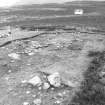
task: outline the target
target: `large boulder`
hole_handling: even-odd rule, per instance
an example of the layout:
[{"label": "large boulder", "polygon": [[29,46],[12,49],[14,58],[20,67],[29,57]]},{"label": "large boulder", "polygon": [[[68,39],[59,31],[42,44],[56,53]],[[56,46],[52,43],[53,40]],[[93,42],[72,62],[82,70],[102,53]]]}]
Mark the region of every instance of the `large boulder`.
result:
[{"label": "large boulder", "polygon": [[54,73],[48,76],[48,80],[52,86],[53,85],[55,87],[59,87],[61,84],[61,78],[59,73],[57,72]]}]

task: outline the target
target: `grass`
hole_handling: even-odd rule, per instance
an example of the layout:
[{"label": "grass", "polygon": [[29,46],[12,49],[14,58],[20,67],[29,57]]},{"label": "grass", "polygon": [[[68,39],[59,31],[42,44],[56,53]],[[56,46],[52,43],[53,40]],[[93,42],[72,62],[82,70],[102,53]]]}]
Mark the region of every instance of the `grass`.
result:
[{"label": "grass", "polygon": [[76,94],[72,101],[73,102],[68,105],[105,105],[105,89],[104,85],[100,82],[100,78],[99,74],[102,70],[102,66],[104,65],[105,61],[105,53],[104,51],[102,52],[90,52],[88,56],[90,57],[94,57],[94,58],[90,64],[87,70],[84,74],[85,79],[82,84],[81,87],[81,91],[80,91],[77,93]]}]

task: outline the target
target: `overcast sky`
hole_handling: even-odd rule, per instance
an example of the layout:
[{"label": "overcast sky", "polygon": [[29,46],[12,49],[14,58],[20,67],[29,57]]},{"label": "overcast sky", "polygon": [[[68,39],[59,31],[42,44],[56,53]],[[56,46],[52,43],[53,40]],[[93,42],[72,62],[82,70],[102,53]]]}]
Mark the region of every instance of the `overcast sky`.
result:
[{"label": "overcast sky", "polygon": [[[47,3],[60,3],[72,1],[86,1],[84,0],[20,0],[20,3],[42,3],[40,4]],[[105,1],[103,0],[89,0],[92,1]]]},{"label": "overcast sky", "polygon": [[[0,7],[10,7],[15,5],[24,4],[38,4],[51,3],[61,3],[73,1],[82,1],[80,0],[0,0]],[[105,1],[105,0],[94,0],[96,1]],[[84,1],[86,0],[81,0]],[[92,1],[93,1],[93,0],[89,0]]]}]

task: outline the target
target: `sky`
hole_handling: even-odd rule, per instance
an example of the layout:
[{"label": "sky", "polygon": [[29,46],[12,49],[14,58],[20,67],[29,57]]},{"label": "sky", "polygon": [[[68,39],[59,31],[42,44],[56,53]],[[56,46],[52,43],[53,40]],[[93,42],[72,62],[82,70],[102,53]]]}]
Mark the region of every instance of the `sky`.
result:
[{"label": "sky", "polygon": [[[34,4],[32,3],[37,4],[50,3],[61,3],[65,2],[76,1],[74,0],[0,0],[0,7],[9,7],[19,4]],[[105,1],[105,0],[95,0],[96,1]],[[76,0],[79,1],[81,0]],[[94,1],[94,0],[90,0],[93,1]],[[84,0],[84,1],[85,1],[86,0]]]},{"label": "sky", "polygon": [[[39,4],[48,3],[60,3],[72,1],[82,1],[80,0],[18,0],[22,2],[19,3],[41,3]],[[104,1],[102,0],[95,0],[96,1]],[[94,0],[90,0],[90,1],[94,1]],[[84,1],[86,0],[81,0]]]}]

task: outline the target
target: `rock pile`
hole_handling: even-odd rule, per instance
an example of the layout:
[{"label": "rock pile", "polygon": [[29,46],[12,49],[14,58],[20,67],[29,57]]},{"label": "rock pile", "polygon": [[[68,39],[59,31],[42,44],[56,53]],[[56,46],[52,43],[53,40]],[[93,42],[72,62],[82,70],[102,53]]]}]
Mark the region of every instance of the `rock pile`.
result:
[{"label": "rock pile", "polygon": [[40,51],[37,49],[41,47],[41,46],[39,42],[37,41],[31,41],[27,44],[29,44],[25,49],[25,53],[29,55],[33,55],[34,53]]},{"label": "rock pile", "polygon": [[52,86],[56,87],[60,87],[61,85],[61,78],[59,73],[57,72],[54,73],[46,77],[46,82],[44,79],[43,81],[41,77],[37,75],[28,80],[27,83],[29,83],[33,85],[34,86],[38,86],[38,87],[42,86],[43,89],[48,89]]}]

